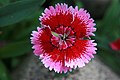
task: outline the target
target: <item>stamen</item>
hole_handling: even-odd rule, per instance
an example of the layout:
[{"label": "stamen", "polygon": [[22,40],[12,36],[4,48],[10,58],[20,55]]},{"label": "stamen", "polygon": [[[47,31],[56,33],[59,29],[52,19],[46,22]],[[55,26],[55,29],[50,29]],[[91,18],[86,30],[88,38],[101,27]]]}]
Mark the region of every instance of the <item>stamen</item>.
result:
[{"label": "stamen", "polygon": [[73,31],[70,27],[66,27],[60,26],[58,29],[57,27],[55,32],[52,32],[52,36],[53,35],[51,39],[52,44],[57,47],[61,50],[61,49],[65,49],[72,46],[75,41],[75,36]]}]

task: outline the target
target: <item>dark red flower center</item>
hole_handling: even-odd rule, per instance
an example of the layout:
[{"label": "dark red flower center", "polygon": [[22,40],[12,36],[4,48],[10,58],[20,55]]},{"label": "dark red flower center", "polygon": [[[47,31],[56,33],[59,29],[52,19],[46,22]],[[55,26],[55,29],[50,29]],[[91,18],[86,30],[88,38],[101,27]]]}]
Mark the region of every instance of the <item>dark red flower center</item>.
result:
[{"label": "dark red flower center", "polygon": [[72,46],[74,44],[75,40],[75,33],[72,29],[71,27],[67,27],[61,26],[57,28],[56,28],[55,32],[52,32],[53,35],[52,36],[51,40],[52,44],[60,49],[60,50],[65,49]]}]

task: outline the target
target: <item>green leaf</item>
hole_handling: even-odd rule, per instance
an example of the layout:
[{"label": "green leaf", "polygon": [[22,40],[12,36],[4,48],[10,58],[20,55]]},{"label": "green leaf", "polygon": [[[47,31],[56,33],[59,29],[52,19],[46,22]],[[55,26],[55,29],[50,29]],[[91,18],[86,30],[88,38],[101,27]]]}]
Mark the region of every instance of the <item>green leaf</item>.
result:
[{"label": "green leaf", "polygon": [[0,49],[0,58],[8,58],[13,57],[20,56],[30,51],[31,51],[31,47],[30,42],[26,41],[22,41],[20,42],[16,42],[8,44],[5,46],[1,48]]},{"label": "green leaf", "polygon": [[[105,15],[105,13],[104,20],[106,20],[107,21],[108,20],[108,21],[111,21],[111,20],[109,20],[109,18],[114,18],[114,17],[117,17],[119,13],[119,10],[120,10],[119,6],[120,7],[119,3],[120,4],[119,2],[119,0],[112,0],[112,2]],[[113,20],[112,21],[113,21]]]},{"label": "green leaf", "polygon": [[45,0],[23,0],[25,1],[21,0],[23,1],[18,1],[10,4],[6,6],[0,8],[0,27],[6,26],[12,24],[16,23],[23,20],[28,17],[34,15],[35,12],[36,14],[36,10],[37,12],[40,6],[41,5],[42,5]]},{"label": "green leaf", "polygon": [[116,51],[112,50],[112,49],[109,44],[113,41],[117,39],[118,37],[119,39],[120,33],[120,28],[119,30],[120,24],[119,25],[120,21],[119,23],[120,19],[120,4],[119,0],[112,0],[111,4],[106,12],[104,17],[103,20],[99,21],[99,24],[97,20],[97,34],[95,38],[98,43],[99,43],[97,47],[98,47],[98,51],[97,52],[100,57],[103,61],[105,63],[115,71],[120,74],[120,63],[119,58],[120,60],[120,55],[118,51]]},{"label": "green leaf", "polygon": [[[39,11],[40,12],[36,14],[34,18],[31,18],[33,19],[29,22],[31,23],[29,27],[25,27],[29,25],[27,24],[22,25],[25,26],[17,35],[17,37],[16,35],[14,39],[16,40],[20,40],[24,38],[26,38],[31,35],[29,34],[33,31],[31,30],[36,30],[36,27],[39,26],[40,26],[39,21],[38,19],[40,15],[43,11],[42,7]],[[39,24],[39,25],[38,26],[38,24]]]},{"label": "green leaf", "polygon": [[57,32],[52,32],[52,36],[53,35],[57,37],[59,37],[59,34],[55,33]]},{"label": "green leaf", "polygon": [[9,4],[10,1],[8,0],[0,0],[0,7],[4,6],[5,5]]},{"label": "green leaf", "polygon": [[[115,31],[116,28],[118,27],[119,24],[119,18],[120,18],[120,3],[119,3],[119,0],[112,0],[110,7],[108,8],[108,10],[106,11],[104,18],[103,18],[103,24],[102,25],[103,28],[101,28],[103,33],[107,34],[110,33],[110,34],[113,34],[113,33],[111,33],[111,31]],[[104,28],[104,29],[103,28]],[[106,28],[106,29],[105,29]],[[109,28],[109,29],[108,29]],[[108,30],[107,29],[108,29]]]},{"label": "green leaf", "polygon": [[10,80],[10,78],[9,78],[7,70],[3,62],[1,60],[0,62],[0,80]]},{"label": "green leaf", "polygon": [[[31,23],[29,27],[28,28],[28,24],[26,23],[22,25],[25,26],[20,32],[19,30],[19,33],[14,36],[14,40],[16,40],[27,39],[29,37],[27,36],[31,36],[30,35],[32,31],[32,30],[36,30],[36,28],[37,26],[42,26],[38,23],[40,23],[38,19],[40,15],[43,11],[43,9],[42,7],[39,11],[39,13],[37,13],[34,17],[34,19],[33,17],[31,21],[30,19],[30,23]],[[38,24],[39,24],[40,25],[38,25]],[[17,35],[17,36],[16,37],[16,35]]]}]

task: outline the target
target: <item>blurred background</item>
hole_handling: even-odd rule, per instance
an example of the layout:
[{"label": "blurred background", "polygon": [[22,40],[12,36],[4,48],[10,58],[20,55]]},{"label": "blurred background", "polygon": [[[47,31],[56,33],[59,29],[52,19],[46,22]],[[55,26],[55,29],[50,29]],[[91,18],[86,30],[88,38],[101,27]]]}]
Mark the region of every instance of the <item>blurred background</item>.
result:
[{"label": "blurred background", "polygon": [[10,75],[15,69],[19,67],[19,66],[23,61],[24,58],[26,58],[26,56],[30,55],[32,51],[30,40],[30,35],[32,30],[36,30],[36,27],[41,25],[38,23],[40,23],[38,19],[41,14],[45,8],[51,5],[53,5],[53,6],[57,3],[66,3],[70,6],[71,5],[75,7],[76,6],[84,8],[88,11],[95,20],[97,31],[95,32],[96,36],[91,39],[95,39],[98,45],[97,46],[98,50],[97,51],[97,55],[102,62],[108,66],[118,75],[120,75],[120,0],[0,0],[0,80],[12,80]]}]

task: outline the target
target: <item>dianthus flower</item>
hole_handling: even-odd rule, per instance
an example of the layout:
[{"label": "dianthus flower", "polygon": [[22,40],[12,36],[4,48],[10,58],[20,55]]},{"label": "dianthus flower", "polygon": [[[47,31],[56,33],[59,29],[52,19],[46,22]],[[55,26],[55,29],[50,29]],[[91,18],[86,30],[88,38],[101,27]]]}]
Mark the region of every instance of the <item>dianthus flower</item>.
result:
[{"label": "dianthus flower", "polygon": [[72,71],[70,70],[75,69],[78,67],[80,68],[86,65],[84,64],[87,63],[92,59],[90,58],[94,58],[93,54],[95,54],[97,49],[95,48],[96,44],[97,43],[93,43],[94,41],[95,40],[90,40],[90,36],[96,36],[92,33],[96,31],[96,28],[94,28],[95,24],[93,19],[91,17],[90,19],[90,14],[85,10],[81,8],[79,11],[77,5],[74,9],[71,5],[69,8],[67,4],[61,4],[56,4],[55,7],[51,6],[48,8],[46,8],[42,14],[39,19],[41,23],[41,28],[39,27],[37,27],[37,31],[33,31],[31,35],[32,35],[31,39],[31,43],[33,44],[34,53],[35,55],[40,57],[41,61],[47,69],[48,67],[50,71],[51,70],[53,69],[53,70],[58,73],[62,73],[62,72],[66,73],[68,71]]}]

